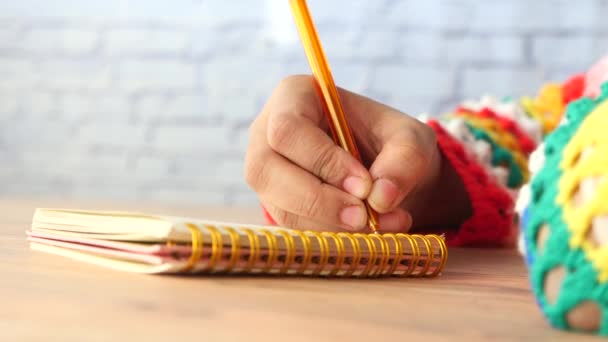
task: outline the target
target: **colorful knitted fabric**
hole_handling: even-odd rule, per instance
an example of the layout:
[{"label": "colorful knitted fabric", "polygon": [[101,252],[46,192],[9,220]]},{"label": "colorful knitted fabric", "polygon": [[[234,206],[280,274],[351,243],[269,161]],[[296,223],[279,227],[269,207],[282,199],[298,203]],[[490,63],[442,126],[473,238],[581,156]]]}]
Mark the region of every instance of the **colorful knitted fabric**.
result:
[{"label": "colorful knitted fabric", "polygon": [[499,116],[505,118],[507,118],[518,124],[524,132],[537,144],[541,142],[543,138],[543,130],[541,124],[529,116],[524,110],[519,102],[508,99],[499,100],[494,97],[485,94],[479,101],[465,101],[458,107],[461,109],[477,112],[487,109],[491,110]]},{"label": "colorful knitted fabric", "polygon": [[502,167],[508,169],[508,177],[505,185],[511,188],[515,188],[524,182],[524,175],[523,170],[526,166],[525,159],[519,155],[515,156],[513,152],[497,143],[489,133],[480,128],[471,125],[467,125],[471,133],[476,139],[488,142],[492,148],[492,165]]},{"label": "colorful knitted fabric", "polygon": [[473,118],[477,118],[481,120],[487,120],[491,122],[490,126],[493,130],[498,131],[512,135],[515,139],[515,147],[526,155],[528,155],[536,148],[536,142],[529,137],[519,126],[516,122],[509,118],[499,115],[489,108],[484,108],[477,111],[472,111],[462,107],[461,107],[456,110],[456,115]]},{"label": "colorful knitted fabric", "polygon": [[[567,316],[584,303],[594,303],[601,311],[601,319],[597,333],[608,336],[608,244],[598,244],[597,238],[607,235],[605,231],[600,231],[598,220],[608,215],[608,173],[608,139],[602,130],[608,126],[608,83],[602,86],[603,91],[597,99],[582,98],[571,103],[568,107],[565,119],[561,125],[545,139],[545,143],[534,154],[534,167],[530,167],[533,174],[531,183],[523,188],[516,209],[522,218],[521,223],[524,230],[524,245],[532,288],[543,311],[551,324],[561,329],[570,329]],[[563,270],[563,280],[557,296],[548,296],[545,286],[546,278],[558,270]],[[584,199],[578,192],[590,191],[591,195]]]},{"label": "colorful knitted fabric", "polygon": [[[444,128],[449,132],[452,137],[456,139],[465,147],[465,151],[469,159],[477,161],[494,181],[504,186],[511,184],[511,177],[517,174],[510,171],[512,167],[517,167],[512,160],[512,158],[508,151],[503,150],[500,146],[496,145],[494,141],[482,131],[469,126],[462,118],[454,118],[444,123]],[[502,153],[498,153],[496,149],[500,149]]]}]

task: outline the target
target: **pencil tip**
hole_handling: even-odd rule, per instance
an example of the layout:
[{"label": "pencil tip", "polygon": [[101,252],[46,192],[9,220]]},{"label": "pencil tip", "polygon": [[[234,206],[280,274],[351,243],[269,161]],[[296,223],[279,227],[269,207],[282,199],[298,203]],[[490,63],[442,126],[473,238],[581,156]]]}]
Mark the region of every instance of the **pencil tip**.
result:
[{"label": "pencil tip", "polygon": [[372,222],[371,224],[370,222],[370,227],[373,233],[376,234],[380,234],[378,230],[378,229],[377,225]]}]

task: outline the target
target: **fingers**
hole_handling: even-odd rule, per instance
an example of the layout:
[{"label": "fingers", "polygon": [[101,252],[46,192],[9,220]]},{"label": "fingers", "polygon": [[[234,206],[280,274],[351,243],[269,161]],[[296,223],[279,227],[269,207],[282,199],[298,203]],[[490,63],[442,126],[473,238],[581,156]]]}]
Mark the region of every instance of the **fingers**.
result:
[{"label": "fingers", "polygon": [[372,182],[369,173],[362,164],[346,151],[338,146],[332,139],[309,118],[292,113],[279,112],[269,117],[267,136],[267,141],[272,149],[302,168],[329,184],[346,191],[359,198],[365,198],[371,189]]},{"label": "fingers", "polygon": [[321,223],[299,215],[286,211],[271,204],[266,203],[264,206],[269,213],[277,223],[281,226],[302,230],[323,231],[344,231],[338,227]]},{"label": "fingers", "polygon": [[434,134],[430,128],[421,125],[419,126],[407,126],[388,137],[377,157],[370,168],[370,172],[374,180],[368,199],[371,206],[380,213],[387,213],[396,209],[415,188],[424,185],[420,183],[435,177],[428,172],[437,172],[438,168],[432,165],[440,162],[437,153],[436,143]]},{"label": "fingers", "polygon": [[[287,227],[295,227],[302,230],[325,231],[344,231],[338,227],[323,224],[284,210],[267,203],[263,206],[275,221],[281,225]],[[412,218],[410,214],[401,208],[397,208],[395,211],[385,214],[379,215],[379,223],[381,228],[380,233],[406,233],[412,227]],[[362,230],[358,231],[362,233],[372,233],[372,231],[368,226]]]},{"label": "fingers", "polygon": [[288,226],[292,228],[303,228],[303,224],[313,221],[328,228],[337,227],[353,231],[363,229],[367,222],[367,215],[363,202],[357,198],[330,185],[322,182],[313,175],[293,164],[270,149],[260,149],[249,154],[246,160],[246,179],[248,183],[258,194],[262,202],[269,204],[285,212],[294,214],[297,218],[292,215],[282,215],[276,219],[279,224]]},{"label": "fingers", "polygon": [[408,212],[401,208],[397,208],[389,213],[379,215],[378,218],[381,233],[387,233],[408,232],[412,225],[412,216]]}]

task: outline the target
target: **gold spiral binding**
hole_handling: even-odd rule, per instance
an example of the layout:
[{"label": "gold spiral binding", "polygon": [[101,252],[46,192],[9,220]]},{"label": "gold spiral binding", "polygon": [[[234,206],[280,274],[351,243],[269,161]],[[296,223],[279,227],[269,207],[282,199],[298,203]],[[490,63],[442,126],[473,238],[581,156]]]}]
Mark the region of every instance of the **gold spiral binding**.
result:
[{"label": "gold spiral binding", "polygon": [[337,235],[336,233],[328,232],[323,232],[321,236],[327,236],[333,239],[336,246],[337,254],[335,263],[333,269],[330,271],[329,276],[335,276],[342,266],[345,258],[345,252],[344,245],[341,239]]},{"label": "gold spiral binding", "polygon": [[393,234],[384,234],[383,236],[386,240],[386,238],[390,238],[394,241],[395,247],[395,253],[392,265],[390,267],[386,273],[384,274],[391,275],[395,272],[395,271],[399,265],[402,258],[403,251],[403,247],[399,239]]},{"label": "gold spiral binding", "polygon": [[[224,272],[236,272],[236,266],[243,273],[250,273],[257,269],[259,273],[292,274],[306,274],[348,277],[411,276],[433,277],[441,273],[447,261],[448,250],[444,238],[434,234],[425,235],[396,233],[379,235],[375,234],[322,232],[291,230],[272,230],[265,229],[255,230],[247,228],[222,227],[223,231],[213,225],[204,225],[210,236],[207,247],[210,251],[208,261],[203,271],[217,271],[222,261]],[[200,226],[189,223],[185,226],[190,230],[192,250],[183,271],[188,272],[193,270],[204,254],[204,236]],[[238,266],[243,254],[242,235],[246,235],[248,239],[248,259],[243,267]],[[224,252],[223,239],[227,233],[230,245],[229,255]],[[263,254],[260,242],[260,235],[265,238],[267,247]],[[315,238],[318,248],[312,244],[311,237]],[[299,265],[295,270],[296,258]],[[403,240],[410,242],[407,247]]]},{"label": "gold spiral binding", "polygon": [[209,225],[205,225],[205,227],[211,234],[212,243],[211,250],[211,255],[209,259],[209,263],[206,268],[206,270],[215,270],[219,261],[221,260],[223,249],[222,235],[220,231],[216,227]]},{"label": "gold spiral binding", "polygon": [[293,237],[287,231],[280,230],[279,232],[283,237],[286,247],[286,254],[284,263],[279,272],[280,275],[284,275],[288,272],[291,265],[294,262],[296,254],[295,243]]},{"label": "gold spiral binding", "polygon": [[395,236],[399,239],[399,238],[403,238],[407,239],[410,244],[412,254],[409,266],[404,272],[401,276],[406,277],[412,274],[415,268],[419,258],[420,254],[419,248],[417,243],[416,240],[409,235],[401,233],[397,233]]},{"label": "gold spiral binding", "polygon": [[242,231],[247,235],[249,242],[249,256],[248,261],[243,271],[245,273],[250,273],[258,260],[260,253],[260,246],[258,236],[254,232],[254,231],[248,228],[243,228]]},{"label": "gold spiral binding", "polygon": [[259,231],[266,237],[268,246],[267,248],[268,252],[267,261],[265,266],[262,270],[262,273],[268,273],[278,258],[279,251],[278,248],[278,244],[276,238],[270,231],[264,229]]},{"label": "gold spiral binding", "polygon": [[448,253],[447,246],[445,240],[437,235],[433,234],[427,236],[436,240],[437,240],[440,250],[440,262],[433,273],[432,273],[428,276],[436,276],[442,271],[444,267],[447,262]]},{"label": "gold spiral binding", "polygon": [[312,275],[317,276],[322,272],[327,265],[329,257],[329,247],[326,239],[324,239],[320,232],[312,231],[310,233],[317,238],[320,248],[320,255],[318,265],[313,272]]},{"label": "gold spiral binding", "polygon": [[357,233],[353,234],[355,238],[362,238],[366,242],[368,249],[368,262],[365,268],[359,275],[359,277],[367,277],[372,268],[376,261],[376,253],[377,255],[376,247],[370,237],[368,237],[372,234],[366,234]]},{"label": "gold spiral binding", "polygon": [[184,272],[188,272],[193,269],[193,267],[197,264],[201,257],[203,252],[203,236],[199,228],[193,224],[189,223],[185,225],[191,231],[191,241],[192,247],[191,254],[185,266],[182,270]]},{"label": "gold spiral binding", "polygon": [[424,257],[421,253],[421,248],[420,244],[416,238],[412,235],[407,234],[407,237],[411,244],[412,248],[412,252],[413,256],[412,261],[409,266],[410,266],[410,268],[407,274],[409,276],[413,276],[411,275],[418,276],[419,274],[420,273],[416,273],[417,268],[420,261]]},{"label": "gold spiral binding", "polygon": [[239,261],[241,252],[240,248],[240,237],[237,231],[231,227],[226,227],[225,229],[228,233],[230,237],[231,249],[230,259],[228,264],[226,267],[225,272],[229,272],[232,271],[238,261]]},{"label": "gold spiral binding", "polygon": [[348,239],[351,243],[353,251],[351,261],[351,265],[347,271],[345,272],[344,276],[351,277],[358,265],[360,260],[361,254],[361,250],[360,246],[359,241],[350,234],[344,233],[343,232],[336,234],[340,237],[344,237]]},{"label": "gold spiral binding", "polygon": [[296,272],[296,274],[303,274],[309,267],[312,257],[312,249],[310,240],[308,236],[304,232],[297,230],[293,231],[300,237],[300,241],[302,242],[304,254],[300,268]]},{"label": "gold spiral binding", "polygon": [[369,235],[370,239],[376,238],[378,240],[380,244],[381,254],[381,258],[378,262],[378,267],[377,267],[375,272],[371,273],[371,276],[380,276],[386,265],[390,256],[389,252],[389,248],[387,243],[385,239],[381,236],[376,234],[371,234]]},{"label": "gold spiral binding", "polygon": [[412,238],[416,238],[423,241],[427,249],[427,252],[425,260],[425,264],[423,268],[418,275],[425,276],[427,272],[431,265],[433,257],[433,252],[431,244],[429,240],[423,236],[418,234],[412,234]]}]

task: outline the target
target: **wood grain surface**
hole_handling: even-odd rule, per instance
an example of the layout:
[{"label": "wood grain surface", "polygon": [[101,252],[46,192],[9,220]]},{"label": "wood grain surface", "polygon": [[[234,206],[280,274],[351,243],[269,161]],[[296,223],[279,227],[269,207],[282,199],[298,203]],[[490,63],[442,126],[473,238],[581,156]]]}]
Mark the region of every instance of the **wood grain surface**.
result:
[{"label": "wood grain surface", "polygon": [[67,341],[362,341],[524,340],[545,341],[596,339],[589,336],[558,331],[548,326],[541,314],[529,289],[525,266],[515,250],[449,249],[450,257],[443,276],[431,279],[375,279],[371,280],[292,278],[240,276],[153,276],[122,273],[52,255],[30,251],[24,236],[36,207],[52,207],[129,210],[254,223],[263,223],[259,208],[237,208],[167,205],[147,203],[100,203],[52,200],[0,199],[0,341],[54,340]]}]

